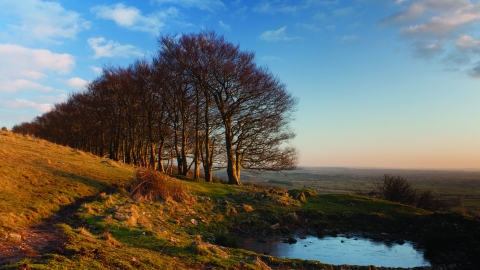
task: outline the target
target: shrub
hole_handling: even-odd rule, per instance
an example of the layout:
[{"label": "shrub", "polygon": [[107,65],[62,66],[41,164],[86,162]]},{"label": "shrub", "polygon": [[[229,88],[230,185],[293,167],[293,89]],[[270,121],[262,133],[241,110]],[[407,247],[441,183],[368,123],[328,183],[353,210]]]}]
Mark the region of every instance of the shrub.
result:
[{"label": "shrub", "polygon": [[165,201],[170,198],[178,202],[184,201],[189,198],[187,191],[180,181],[157,171],[143,167],[137,169],[136,173],[136,177],[129,189],[130,197],[136,200],[144,200],[151,201],[160,200]]},{"label": "shrub", "polygon": [[412,188],[411,184],[407,182],[406,178],[399,176],[391,176],[385,173],[381,179],[374,182],[374,186],[377,197],[386,200],[390,201],[399,202],[405,204],[411,205],[415,203],[416,191]]},{"label": "shrub", "polygon": [[374,182],[374,189],[366,194],[371,197],[375,197],[390,201],[398,202],[431,211],[444,210],[446,206],[444,202],[436,198],[434,194],[430,191],[420,191],[413,188],[406,178],[399,176],[391,176],[385,173],[381,179]]}]

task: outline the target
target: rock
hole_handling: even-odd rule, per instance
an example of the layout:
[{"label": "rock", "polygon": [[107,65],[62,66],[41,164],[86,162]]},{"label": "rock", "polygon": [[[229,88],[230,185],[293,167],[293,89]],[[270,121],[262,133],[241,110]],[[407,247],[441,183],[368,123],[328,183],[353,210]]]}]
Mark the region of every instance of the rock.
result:
[{"label": "rock", "polygon": [[226,211],[226,215],[229,216],[237,215],[238,213],[236,209],[232,207],[228,207]]},{"label": "rock", "polygon": [[295,238],[291,237],[288,238],[288,242],[289,244],[293,244],[297,243],[297,240]]},{"label": "rock", "polygon": [[305,195],[303,192],[299,194],[296,199],[302,202],[306,202],[307,200]]},{"label": "rock", "polygon": [[271,229],[274,230],[278,229],[280,226],[280,224],[278,223],[275,224],[270,226]]},{"label": "rock", "polygon": [[254,262],[259,266],[260,266],[261,269],[267,270],[271,270],[271,268],[258,257],[256,255],[253,259]]},{"label": "rock", "polygon": [[8,237],[14,239],[12,240],[20,241],[22,240],[22,236],[20,234],[14,233],[10,233],[9,232]]},{"label": "rock", "polygon": [[294,212],[293,212],[286,214],[285,217],[292,221],[298,222],[299,220],[297,214]]},{"label": "rock", "polygon": [[198,225],[198,221],[195,219],[191,219],[190,221],[193,225],[197,226],[195,225]]},{"label": "rock", "polygon": [[215,240],[216,240],[214,236],[213,235],[207,238],[208,243],[209,242],[215,242]]}]

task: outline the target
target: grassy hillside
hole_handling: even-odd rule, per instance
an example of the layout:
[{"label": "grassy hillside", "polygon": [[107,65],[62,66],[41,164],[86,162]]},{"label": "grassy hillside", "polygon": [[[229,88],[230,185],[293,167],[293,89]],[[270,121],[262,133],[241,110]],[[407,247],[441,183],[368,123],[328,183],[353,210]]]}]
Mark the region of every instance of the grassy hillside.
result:
[{"label": "grassy hillside", "polygon": [[[399,204],[352,195],[317,195],[311,190],[288,190],[263,186],[233,186],[194,181],[190,179],[161,176],[186,192],[186,196],[177,200],[168,196],[156,201],[146,200],[148,196],[131,198],[125,189],[111,186],[130,186],[136,175],[134,168],[41,140],[0,132],[0,269],[20,269],[29,267],[33,269],[334,269],[334,266],[312,261],[282,259],[235,248],[236,235],[261,234],[281,236],[302,229],[321,235],[350,231],[362,232],[366,236],[381,240],[395,241],[403,239],[415,241],[427,247],[428,256],[436,266],[464,263],[476,264],[475,258],[480,250],[478,246],[479,236],[478,228],[480,223],[476,220],[456,215],[433,213]],[[366,267],[344,266],[342,269],[370,269]]]},{"label": "grassy hillside", "polygon": [[0,233],[7,231],[14,231],[32,224],[44,218],[49,216],[63,205],[67,205],[80,198],[93,195],[113,184],[125,183],[134,176],[134,171],[132,167],[113,162],[76,150],[58,145],[42,140],[16,135],[12,133],[1,131],[0,136]]}]

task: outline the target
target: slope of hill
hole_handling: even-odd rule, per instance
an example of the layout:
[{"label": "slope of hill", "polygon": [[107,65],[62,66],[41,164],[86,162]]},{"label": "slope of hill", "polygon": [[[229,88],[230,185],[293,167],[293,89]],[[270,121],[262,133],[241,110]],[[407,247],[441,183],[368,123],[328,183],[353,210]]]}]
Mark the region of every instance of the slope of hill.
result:
[{"label": "slope of hill", "polygon": [[[424,246],[434,269],[451,265],[460,268],[479,264],[480,221],[454,214],[433,213],[403,205],[354,195],[316,195],[314,191],[306,189],[289,191],[269,186],[235,186],[194,181],[183,177],[174,178],[163,175],[161,177],[188,192],[186,197],[178,199],[167,191],[167,196],[155,201],[148,200],[148,195],[131,198],[123,186],[129,186],[140,173],[130,166],[118,163],[45,141],[0,131],[0,269],[296,269],[338,269],[332,265],[297,259],[284,259],[234,248],[236,239],[233,235],[262,233],[282,237],[282,233],[302,229],[317,234],[331,234],[355,230],[378,240],[399,241],[403,239],[414,241]],[[368,266],[345,266],[341,269],[372,269]]]},{"label": "slope of hill", "polygon": [[132,167],[104,159],[73,149],[30,137],[26,137],[2,131],[0,135],[0,233],[17,230],[33,224],[41,219],[49,216],[61,206],[69,204],[78,199],[96,194],[113,184],[124,184],[134,176],[134,171]]}]

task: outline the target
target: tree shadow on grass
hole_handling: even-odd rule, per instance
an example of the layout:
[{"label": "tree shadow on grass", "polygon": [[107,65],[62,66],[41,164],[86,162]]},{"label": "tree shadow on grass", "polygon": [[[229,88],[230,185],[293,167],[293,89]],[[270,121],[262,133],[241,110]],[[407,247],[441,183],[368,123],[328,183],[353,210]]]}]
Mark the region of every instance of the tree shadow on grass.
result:
[{"label": "tree shadow on grass", "polygon": [[63,178],[67,180],[72,180],[79,183],[83,184],[96,189],[98,192],[107,190],[107,189],[111,188],[111,185],[109,184],[93,178],[72,173],[54,169],[49,167],[45,168],[50,171],[54,176],[58,176]]}]

